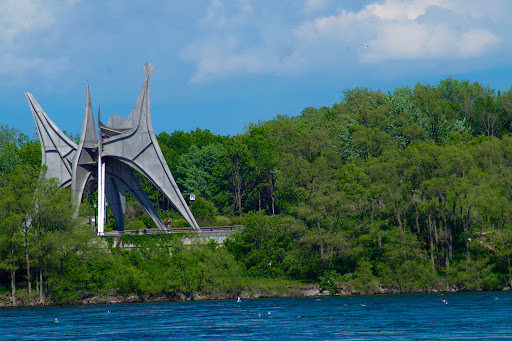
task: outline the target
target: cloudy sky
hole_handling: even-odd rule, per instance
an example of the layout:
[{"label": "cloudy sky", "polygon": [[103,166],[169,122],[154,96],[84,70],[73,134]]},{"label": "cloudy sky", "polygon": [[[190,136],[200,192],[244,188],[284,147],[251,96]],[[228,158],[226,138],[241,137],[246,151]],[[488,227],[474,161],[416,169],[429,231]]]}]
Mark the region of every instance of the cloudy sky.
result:
[{"label": "cloudy sky", "polygon": [[143,1],[121,0],[0,0],[0,123],[32,135],[34,124],[23,91],[32,93],[53,121],[62,129],[76,134],[80,132],[85,102],[86,81],[90,85],[93,108],[101,107],[102,119],[105,123],[112,114],[129,115],[143,81],[142,65],[150,61],[156,68],[151,80],[151,109],[155,132],[181,130],[208,129],[217,134],[232,135],[243,133],[246,124],[273,119],[277,114],[297,115],[306,107],[330,106],[341,100],[343,90],[360,87],[386,91],[420,82],[435,85],[442,79],[448,77],[477,81],[496,89],[508,89],[512,84],[511,0],[321,0],[147,0]]}]

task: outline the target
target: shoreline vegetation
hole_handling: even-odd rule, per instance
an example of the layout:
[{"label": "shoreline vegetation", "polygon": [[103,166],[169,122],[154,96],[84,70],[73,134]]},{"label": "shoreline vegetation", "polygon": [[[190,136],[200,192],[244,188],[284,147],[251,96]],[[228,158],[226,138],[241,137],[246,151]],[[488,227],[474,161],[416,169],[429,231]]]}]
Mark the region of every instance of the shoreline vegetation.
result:
[{"label": "shoreline vegetation", "polygon": [[[380,287],[376,288],[371,291],[357,289],[355,284],[341,283],[337,283],[339,290],[334,293],[323,289],[316,283],[304,283],[296,281],[289,281],[284,286],[278,282],[271,285],[266,284],[265,288],[254,288],[251,290],[244,290],[236,295],[226,293],[222,294],[199,293],[188,295],[184,292],[180,291],[171,295],[167,294],[163,295],[143,295],[104,294],[96,296],[88,296],[74,301],[58,302],[50,300],[41,303],[36,299],[29,300],[28,295],[26,291],[20,291],[16,298],[17,303],[15,307],[12,304],[12,298],[8,295],[0,295],[0,308],[75,305],[112,304],[131,303],[183,302],[190,301],[223,300],[236,300],[239,296],[242,300],[251,299],[276,298],[293,298],[339,296],[391,295],[412,294],[425,294],[455,292],[475,292],[475,290],[469,290],[466,288],[451,287],[448,291],[442,284],[436,287],[423,290],[411,290],[401,291],[397,288],[386,288]],[[508,291],[512,289],[506,287],[493,289],[492,291]]]},{"label": "shoreline vegetation", "polygon": [[[448,78],[434,86],[421,83],[387,92],[358,88],[344,91],[340,102],[328,107],[306,108],[295,117],[277,115],[273,120],[248,125],[243,135],[219,136],[207,130],[161,132],[157,137],[162,153],[185,199],[193,193],[196,200],[186,200],[200,226],[245,226],[219,245],[215,240],[197,239],[185,244],[180,233],[136,235],[124,234],[115,244],[112,236],[95,236],[94,221],[98,191],[94,179],[88,181],[80,206],[75,208],[71,190],[44,176],[46,168],[41,166],[41,147],[38,140],[0,124],[0,295],[14,306],[35,302],[39,305],[105,301],[112,300],[205,299],[339,293],[354,294],[505,290],[512,286],[512,88],[501,91],[473,82]],[[187,223],[146,177],[137,173],[138,181],[165,224],[170,217],[174,228],[187,227]],[[130,193],[126,193],[125,230],[155,229],[151,219]],[[111,209],[107,206],[105,231],[117,230]]]}]

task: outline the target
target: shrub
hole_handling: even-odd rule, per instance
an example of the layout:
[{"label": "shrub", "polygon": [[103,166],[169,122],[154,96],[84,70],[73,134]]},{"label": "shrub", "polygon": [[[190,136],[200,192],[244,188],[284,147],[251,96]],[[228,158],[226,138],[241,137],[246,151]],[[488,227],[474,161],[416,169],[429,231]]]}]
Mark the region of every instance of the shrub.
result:
[{"label": "shrub", "polygon": [[136,230],[145,229],[146,227],[146,226],[143,221],[139,220],[134,220],[125,225],[125,230]]},{"label": "shrub", "polygon": [[215,217],[215,222],[216,226],[230,226],[231,224],[231,220],[227,217],[218,215],[218,216]]}]

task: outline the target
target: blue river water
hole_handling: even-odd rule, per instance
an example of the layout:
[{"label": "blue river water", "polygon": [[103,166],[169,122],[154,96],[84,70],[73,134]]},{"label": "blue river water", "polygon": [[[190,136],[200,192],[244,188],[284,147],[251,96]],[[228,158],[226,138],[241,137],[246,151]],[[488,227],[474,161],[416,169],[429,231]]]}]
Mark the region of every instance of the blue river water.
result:
[{"label": "blue river water", "polygon": [[[235,301],[203,301],[156,303],[18,308],[0,308],[0,340],[240,340],[492,340],[512,338],[512,292],[478,292],[470,293],[334,297],[262,299]],[[56,317],[59,323],[53,323]]]}]

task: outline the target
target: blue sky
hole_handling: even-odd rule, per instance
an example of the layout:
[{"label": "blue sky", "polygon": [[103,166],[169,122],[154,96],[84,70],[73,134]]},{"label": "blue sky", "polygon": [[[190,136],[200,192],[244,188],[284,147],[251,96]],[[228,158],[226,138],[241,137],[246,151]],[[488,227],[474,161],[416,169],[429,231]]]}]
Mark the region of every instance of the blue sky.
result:
[{"label": "blue sky", "polygon": [[0,0],[0,123],[32,135],[34,123],[23,91],[32,93],[52,120],[63,130],[79,135],[84,111],[86,82],[90,85],[93,108],[101,107],[102,121],[115,114],[129,115],[143,81],[142,65],[149,61],[156,67],[151,82],[151,112],[155,132],[181,130],[208,129],[219,135],[240,135],[247,124],[271,119],[280,114],[295,116],[306,107],[330,106],[340,101],[344,90],[359,87],[385,91],[420,82],[435,85],[445,77],[476,81],[496,89],[508,89],[512,84],[512,19],[512,0],[277,0],[148,0],[142,1],[120,0]]}]

